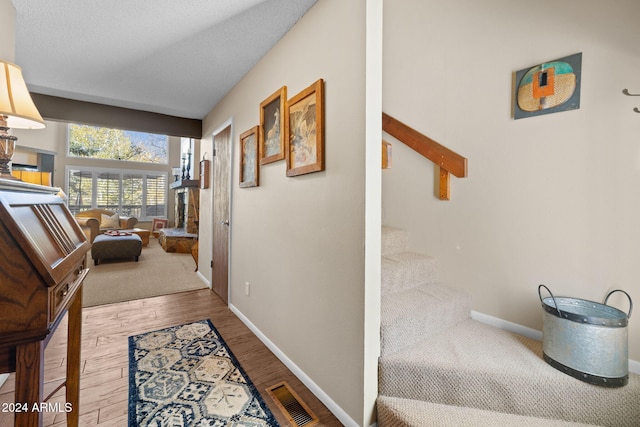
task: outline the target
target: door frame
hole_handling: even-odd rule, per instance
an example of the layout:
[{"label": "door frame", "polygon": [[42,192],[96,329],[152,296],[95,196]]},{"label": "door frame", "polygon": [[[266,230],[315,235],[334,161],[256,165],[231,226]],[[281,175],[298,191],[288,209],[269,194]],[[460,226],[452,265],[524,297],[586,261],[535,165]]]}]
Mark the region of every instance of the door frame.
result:
[{"label": "door frame", "polygon": [[[229,200],[229,217],[230,225],[228,231],[228,242],[227,289],[227,306],[232,305],[231,283],[232,273],[231,269],[232,261],[232,237],[233,223],[232,219],[233,193],[233,175],[235,170],[233,161],[234,157],[234,148],[233,139],[234,133],[233,118],[229,118],[212,131],[212,149],[215,149],[215,142],[216,136],[228,128],[230,129],[229,144],[229,163],[229,186],[228,190]],[[213,250],[214,235],[213,219],[215,199],[214,187],[215,185],[214,179],[215,173],[213,169],[214,165],[214,161],[212,161],[212,169],[210,174],[211,184],[211,213],[212,225],[210,229],[211,255],[211,262],[213,262]],[[213,289],[213,269],[211,275],[212,281],[211,286]]]}]

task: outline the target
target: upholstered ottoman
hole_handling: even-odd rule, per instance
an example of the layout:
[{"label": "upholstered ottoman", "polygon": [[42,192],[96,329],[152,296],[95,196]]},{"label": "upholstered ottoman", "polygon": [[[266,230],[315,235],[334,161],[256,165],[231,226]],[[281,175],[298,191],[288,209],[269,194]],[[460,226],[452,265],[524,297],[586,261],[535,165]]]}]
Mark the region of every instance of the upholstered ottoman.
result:
[{"label": "upholstered ottoman", "polygon": [[99,264],[100,260],[109,259],[134,258],[137,263],[142,247],[142,239],[137,234],[117,235],[112,235],[102,234],[95,237],[92,247],[91,254],[95,265]]}]

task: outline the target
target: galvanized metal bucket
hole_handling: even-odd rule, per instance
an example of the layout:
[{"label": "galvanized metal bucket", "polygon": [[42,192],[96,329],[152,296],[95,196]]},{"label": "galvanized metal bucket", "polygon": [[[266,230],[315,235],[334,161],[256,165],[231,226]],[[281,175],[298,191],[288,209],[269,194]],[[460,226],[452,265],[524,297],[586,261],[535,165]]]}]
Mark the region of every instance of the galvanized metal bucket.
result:
[{"label": "galvanized metal bucket", "polygon": [[[628,384],[628,320],[632,312],[633,304],[629,294],[621,290],[610,291],[602,303],[567,297],[555,297],[545,285],[539,285],[538,290],[543,310],[543,356],[545,361],[555,368],[571,376],[591,384],[608,387],[620,387]],[[623,292],[629,300],[629,312],[625,313],[619,309],[606,305],[609,298],[614,292]],[[552,296],[544,298],[540,293],[543,287]]]}]

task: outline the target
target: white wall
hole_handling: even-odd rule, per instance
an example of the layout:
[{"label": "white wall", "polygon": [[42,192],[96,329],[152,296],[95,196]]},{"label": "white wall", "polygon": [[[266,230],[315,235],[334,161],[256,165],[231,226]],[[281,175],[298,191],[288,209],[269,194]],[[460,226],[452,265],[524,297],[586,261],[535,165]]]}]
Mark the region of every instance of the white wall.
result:
[{"label": "white wall", "polygon": [[[201,152],[211,152],[212,132],[229,119],[233,119],[233,165],[231,235],[230,303],[314,383],[338,407],[342,422],[369,423],[363,417],[364,335],[364,269],[365,91],[365,1],[324,0],[317,3],[243,79],[205,119]],[[260,187],[240,190],[238,182],[238,135],[259,123],[259,103],[285,84],[290,98],[319,78],[325,79],[325,111],[326,171],[287,179],[284,160],[261,167]],[[210,212],[202,208],[201,215],[200,265],[208,265],[211,258]],[[211,204],[211,189],[201,193],[201,206]],[[250,297],[244,294],[244,282],[251,282]],[[210,280],[211,272],[200,271]]]},{"label": "white wall", "polygon": [[67,125],[65,123],[46,120],[46,127],[42,129],[13,129],[12,132],[18,138],[17,145],[18,149],[23,148],[46,152],[53,152],[58,154],[64,156],[66,152],[66,141],[67,133],[66,129]]},{"label": "white wall", "polygon": [[[452,201],[445,202],[434,199],[434,166],[396,142],[393,146],[393,169],[383,172],[383,222],[410,230],[413,249],[433,255],[440,260],[445,282],[472,292],[474,310],[540,330],[543,322],[536,287],[545,283],[556,294],[601,301],[609,290],[622,288],[640,301],[640,229],[638,218],[640,211],[640,115],[632,111],[640,99],[622,96],[622,88],[640,93],[640,50],[638,27],[640,4],[634,0],[603,2],[595,0],[540,1],[533,4],[503,0],[472,1],[400,0],[385,3],[383,110],[469,159],[469,178],[452,180]],[[515,71],[579,52],[583,52],[581,107],[577,110],[517,120],[511,119],[512,75]],[[640,361],[640,316],[631,316],[629,328],[629,358]],[[628,302],[618,296],[609,301],[627,312]]]}]

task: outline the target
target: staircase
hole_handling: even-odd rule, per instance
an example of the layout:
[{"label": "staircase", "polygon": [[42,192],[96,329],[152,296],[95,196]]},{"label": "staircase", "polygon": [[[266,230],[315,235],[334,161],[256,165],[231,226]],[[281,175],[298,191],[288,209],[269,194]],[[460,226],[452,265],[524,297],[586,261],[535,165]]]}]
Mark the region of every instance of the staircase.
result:
[{"label": "staircase", "polygon": [[640,375],[629,374],[629,384],[620,388],[603,388],[577,380],[549,366],[542,358],[542,343],[474,320],[470,317],[471,300],[467,293],[439,283],[436,259],[409,251],[407,232],[396,228],[382,227],[382,281],[381,354],[379,365],[378,425],[382,427],[467,426],[568,426],[591,425],[626,427],[640,427]]}]

